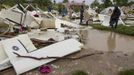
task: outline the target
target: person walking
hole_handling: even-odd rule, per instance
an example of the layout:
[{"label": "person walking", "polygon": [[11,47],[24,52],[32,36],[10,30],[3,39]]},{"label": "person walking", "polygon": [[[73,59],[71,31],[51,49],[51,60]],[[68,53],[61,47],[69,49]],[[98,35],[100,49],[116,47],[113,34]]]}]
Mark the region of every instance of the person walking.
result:
[{"label": "person walking", "polygon": [[[120,18],[121,13],[120,8],[119,10],[118,6],[115,6],[112,14],[110,18],[110,22],[109,22],[111,27],[114,28],[116,28],[118,24],[119,16]],[[115,23],[115,27],[114,25]]]}]

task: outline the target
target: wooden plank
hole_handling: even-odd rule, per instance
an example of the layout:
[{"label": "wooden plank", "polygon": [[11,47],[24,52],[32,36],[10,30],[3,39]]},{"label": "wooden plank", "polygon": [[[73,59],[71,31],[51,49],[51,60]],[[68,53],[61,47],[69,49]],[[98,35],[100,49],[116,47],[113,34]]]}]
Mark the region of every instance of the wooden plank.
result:
[{"label": "wooden plank", "polygon": [[[75,52],[80,51],[80,50],[83,45],[81,43],[74,39],[70,39],[56,43],[51,45],[38,50],[30,53],[26,53],[26,52],[23,46],[19,43],[17,39],[10,39],[6,40],[2,42],[7,54],[8,55],[11,62],[12,63],[15,70],[17,74],[21,74],[28,71],[33,69],[39,66],[50,62],[54,60],[57,60],[55,59],[49,59],[39,60],[41,61],[37,60],[36,60],[28,58],[20,58],[16,56],[13,52],[16,52],[22,55],[25,55],[37,57],[44,57],[51,56],[49,57],[54,56],[61,57],[71,54]],[[17,52],[16,50],[18,49],[15,49],[14,51],[13,46],[17,46],[19,50]]]},{"label": "wooden plank", "polygon": [[31,52],[37,49],[33,44],[28,35],[26,34],[22,34],[24,35],[19,35],[17,38],[25,47],[28,51],[29,52]]},{"label": "wooden plank", "polygon": [[3,41],[0,41],[0,70],[3,70],[7,68],[11,67],[11,65],[9,61],[9,59],[7,55],[8,54],[6,54],[1,42]]}]

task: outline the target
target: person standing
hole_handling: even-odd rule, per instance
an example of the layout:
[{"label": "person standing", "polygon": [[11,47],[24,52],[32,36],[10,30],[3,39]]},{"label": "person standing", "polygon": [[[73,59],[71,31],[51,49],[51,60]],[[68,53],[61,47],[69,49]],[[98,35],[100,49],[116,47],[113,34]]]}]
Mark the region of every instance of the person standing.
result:
[{"label": "person standing", "polygon": [[[121,13],[120,8],[119,10],[118,6],[115,6],[112,14],[110,18],[110,22],[109,22],[111,27],[114,28],[116,28],[118,24],[119,16],[120,18]],[[115,27],[114,25],[115,23]]]},{"label": "person standing", "polygon": [[69,18],[71,21],[72,18],[73,10],[70,6],[69,11]]},{"label": "person standing", "polygon": [[52,10],[52,6],[50,4],[48,7],[48,12],[51,12]]},{"label": "person standing", "polygon": [[61,7],[58,8],[59,15],[61,15],[62,11]]},{"label": "person standing", "polygon": [[81,5],[80,12],[80,24],[82,24],[82,21],[84,16],[83,15],[84,11],[84,7],[85,6]]},{"label": "person standing", "polygon": [[61,11],[62,15],[62,17],[66,16],[67,14],[67,10],[65,6],[63,6]]}]

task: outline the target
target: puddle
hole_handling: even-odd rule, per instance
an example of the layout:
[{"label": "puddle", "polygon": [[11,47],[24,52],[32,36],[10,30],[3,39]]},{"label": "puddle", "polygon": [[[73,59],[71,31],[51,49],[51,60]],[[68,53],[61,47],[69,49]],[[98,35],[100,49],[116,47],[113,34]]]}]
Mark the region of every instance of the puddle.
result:
[{"label": "puddle", "polygon": [[116,51],[122,52],[120,51],[125,52],[134,52],[134,37],[130,36],[123,35],[112,32],[102,31],[91,29],[90,28],[86,34],[88,35],[84,38],[86,38],[86,48],[96,50],[103,51],[107,51],[111,52]]}]

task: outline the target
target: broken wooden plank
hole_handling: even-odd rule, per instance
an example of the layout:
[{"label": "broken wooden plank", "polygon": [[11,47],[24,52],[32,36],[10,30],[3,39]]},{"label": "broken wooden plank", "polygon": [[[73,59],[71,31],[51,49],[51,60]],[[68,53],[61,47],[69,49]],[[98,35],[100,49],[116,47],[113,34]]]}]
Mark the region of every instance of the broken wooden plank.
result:
[{"label": "broken wooden plank", "polygon": [[24,35],[20,35],[16,37],[25,47],[28,51],[29,52],[31,52],[37,49],[33,44],[32,42],[27,34],[22,34]]},{"label": "broken wooden plank", "polygon": [[[41,65],[51,62],[52,61],[57,59],[49,59],[41,60],[41,61],[28,58],[20,58],[16,56],[17,55],[12,52],[14,52],[18,53],[22,55],[27,55],[36,57],[40,58],[38,57],[46,57],[48,56],[53,57],[51,56],[63,57],[65,56],[81,50],[81,49],[83,45],[81,43],[74,39],[70,39],[56,43],[43,48],[30,53],[26,53],[26,51],[24,47],[19,43],[17,39],[13,38],[11,39],[9,39],[2,42],[5,50],[6,50],[7,55],[8,55],[10,60],[13,65],[14,68],[17,74],[21,74],[28,71],[33,69]],[[18,48],[13,49],[14,46]]]},{"label": "broken wooden plank", "polygon": [[3,70],[7,68],[11,67],[11,65],[9,61],[9,59],[6,53],[5,52],[5,51],[2,45],[2,41],[0,41],[0,70]]}]

